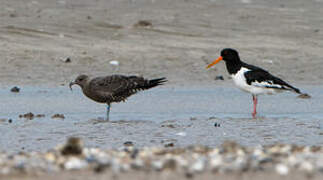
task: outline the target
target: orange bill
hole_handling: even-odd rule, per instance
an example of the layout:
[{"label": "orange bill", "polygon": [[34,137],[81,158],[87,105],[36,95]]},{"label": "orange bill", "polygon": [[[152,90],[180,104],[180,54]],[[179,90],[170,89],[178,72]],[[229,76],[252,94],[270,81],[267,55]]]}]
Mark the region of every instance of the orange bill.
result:
[{"label": "orange bill", "polygon": [[216,64],[222,60],[223,60],[223,58],[221,55],[220,57],[207,66],[206,70],[207,69],[211,67]]}]

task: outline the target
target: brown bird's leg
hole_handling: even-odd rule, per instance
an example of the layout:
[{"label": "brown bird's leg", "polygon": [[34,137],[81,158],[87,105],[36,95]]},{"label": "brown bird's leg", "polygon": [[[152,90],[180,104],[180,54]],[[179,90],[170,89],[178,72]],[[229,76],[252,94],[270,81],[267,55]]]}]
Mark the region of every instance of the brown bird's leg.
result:
[{"label": "brown bird's leg", "polygon": [[106,121],[109,121],[109,117],[111,104],[108,103],[107,106],[107,112]]},{"label": "brown bird's leg", "polygon": [[256,110],[257,104],[257,96],[256,95],[252,95],[253,97],[254,110],[252,114],[253,118],[256,118],[256,114],[257,114]]}]

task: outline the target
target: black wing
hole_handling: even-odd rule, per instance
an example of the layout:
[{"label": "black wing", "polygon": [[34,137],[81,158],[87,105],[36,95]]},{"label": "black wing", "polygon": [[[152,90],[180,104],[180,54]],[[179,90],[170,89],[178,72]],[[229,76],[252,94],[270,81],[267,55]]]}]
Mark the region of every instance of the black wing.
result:
[{"label": "black wing", "polygon": [[246,78],[247,84],[257,86],[266,88],[270,88],[286,90],[291,90],[296,92],[297,93],[301,94],[300,90],[290,85],[281,79],[270,74],[270,73],[263,69],[256,66],[254,66],[247,64],[243,63],[245,64],[243,66],[251,70],[249,71],[248,71],[244,74]]}]

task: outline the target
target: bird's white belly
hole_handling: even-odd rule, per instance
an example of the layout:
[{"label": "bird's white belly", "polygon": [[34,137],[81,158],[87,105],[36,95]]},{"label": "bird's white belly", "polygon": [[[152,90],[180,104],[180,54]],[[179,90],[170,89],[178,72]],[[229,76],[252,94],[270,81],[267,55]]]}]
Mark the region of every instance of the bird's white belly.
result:
[{"label": "bird's white belly", "polygon": [[273,94],[277,92],[276,90],[272,88],[268,88],[257,86],[250,84],[252,85],[247,84],[246,77],[245,79],[244,73],[250,70],[242,67],[236,74],[231,75],[234,82],[237,87],[242,90],[246,92],[248,92],[255,95],[264,94]]}]

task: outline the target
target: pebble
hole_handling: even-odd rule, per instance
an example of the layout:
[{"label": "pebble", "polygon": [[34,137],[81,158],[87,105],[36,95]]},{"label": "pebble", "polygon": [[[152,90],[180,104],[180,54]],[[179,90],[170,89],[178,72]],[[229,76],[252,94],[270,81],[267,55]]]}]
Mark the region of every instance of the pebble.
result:
[{"label": "pebble", "polygon": [[111,60],[109,63],[111,64],[109,65],[118,66],[119,66],[119,61],[115,60]]},{"label": "pebble", "polygon": [[65,63],[71,63],[71,58],[69,57],[65,58],[61,58],[60,60]]},{"label": "pebble", "polygon": [[15,93],[19,93],[20,92],[20,88],[16,86],[12,88],[11,89],[10,91]]},{"label": "pebble", "polygon": [[185,132],[179,132],[175,134],[178,136],[186,136],[188,134]]},{"label": "pebble", "polygon": [[82,169],[86,167],[88,165],[86,161],[80,159],[75,157],[72,157],[64,163],[64,168],[67,170],[73,170]]},{"label": "pebble", "polygon": [[224,80],[224,77],[221,75],[217,76],[216,75],[215,80]]},{"label": "pebble", "polygon": [[286,165],[282,164],[277,164],[275,168],[277,173],[281,175],[287,175],[289,173],[289,169]]},{"label": "pebble", "polygon": [[134,23],[134,27],[152,27],[152,25],[151,21],[145,20],[139,20],[135,25]]},{"label": "pebble", "polygon": [[98,173],[109,169],[115,173],[121,173],[134,170],[157,171],[163,171],[167,170],[184,172],[192,177],[197,173],[201,173],[209,171],[217,173],[242,173],[248,171],[252,172],[257,171],[272,170],[278,174],[284,176],[296,171],[302,172],[307,175],[323,172],[323,149],[319,147],[288,145],[277,144],[268,146],[244,147],[232,141],[228,141],[219,146],[212,148],[202,146],[194,145],[187,147],[174,147],[173,142],[166,145],[173,148],[157,147],[143,147],[139,149],[130,141],[125,142],[123,148],[117,149],[109,149],[87,148],[83,146],[82,140],[76,137],[70,137],[65,144],[59,145],[54,149],[47,152],[30,152],[14,154],[10,154],[0,152],[0,175],[18,173],[56,172],[74,170],[92,170]]},{"label": "pebble", "polygon": [[55,119],[56,118],[61,119],[65,119],[65,116],[62,114],[55,114],[50,118]]},{"label": "pebble", "polygon": [[220,127],[220,123],[215,123],[214,126],[216,127]]}]

